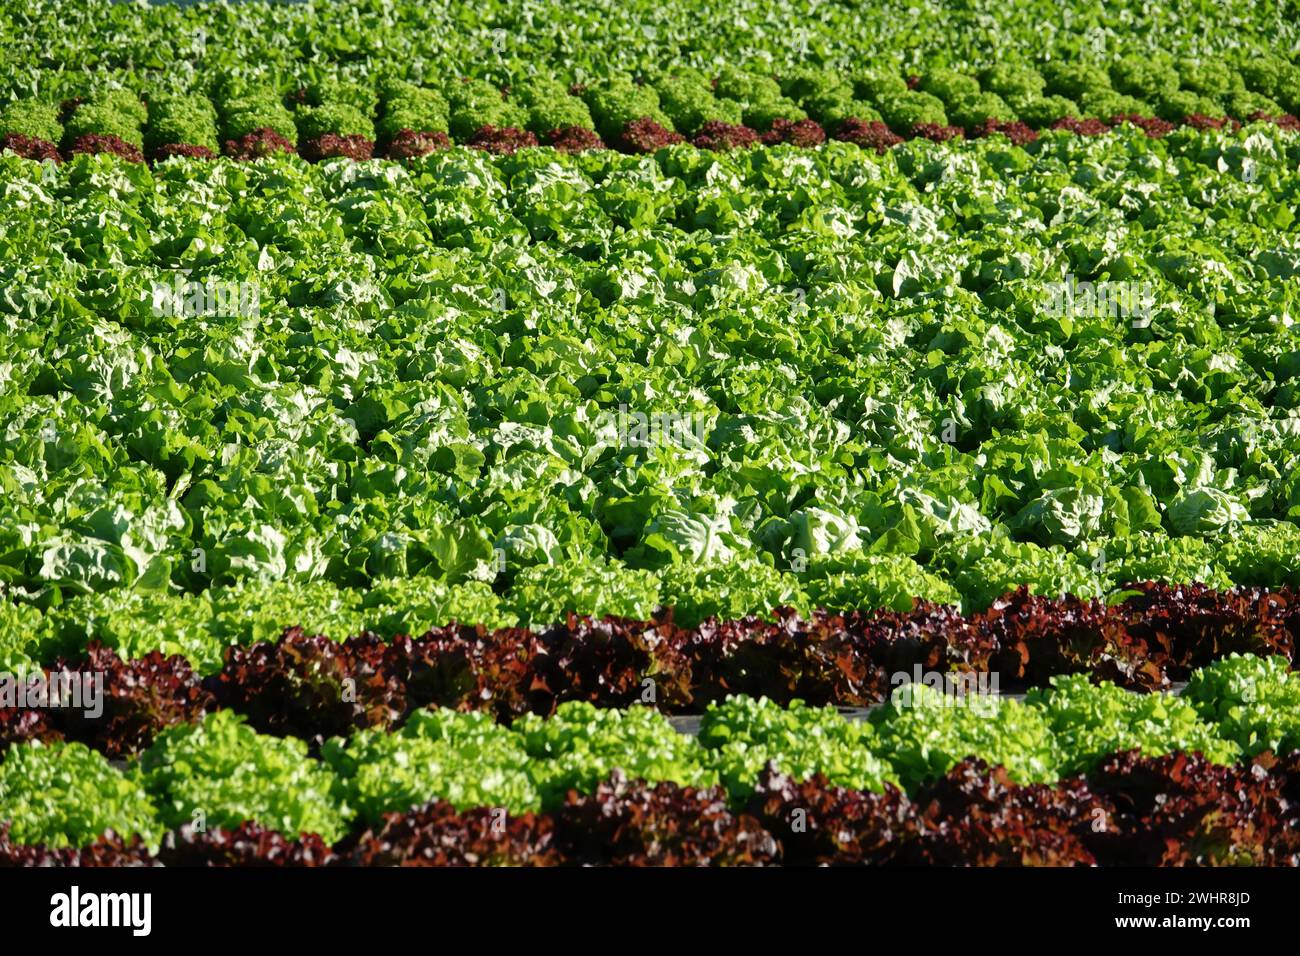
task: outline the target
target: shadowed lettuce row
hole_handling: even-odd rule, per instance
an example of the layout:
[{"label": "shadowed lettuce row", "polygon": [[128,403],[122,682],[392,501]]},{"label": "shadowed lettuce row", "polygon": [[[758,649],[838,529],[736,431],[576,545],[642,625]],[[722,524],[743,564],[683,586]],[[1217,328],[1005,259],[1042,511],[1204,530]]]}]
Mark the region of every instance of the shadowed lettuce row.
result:
[{"label": "shadowed lettuce row", "polygon": [[538,631],[451,626],[387,641],[370,634],[338,641],[292,629],[275,642],[227,649],[220,672],[202,679],[183,658],[151,654],[127,662],[97,642],[52,667],[51,674],[92,672],[101,675],[107,696],[103,714],[86,720],[74,709],[24,710],[0,707],[0,742],[34,739],[83,741],[113,756],[136,753],[166,727],[199,719],[208,711],[226,707],[245,715],[257,730],[318,741],[362,727],[387,728],[427,705],[482,710],[504,722],[526,714],[549,715],[564,701],[585,701],[610,708],[641,702],[666,713],[695,713],[733,693],[844,706],[870,706],[887,699],[898,673],[996,674],[1001,691],[1047,686],[1057,675],[1084,674],[1142,692],[1167,688],[1200,666],[1237,652],[1294,663],[1297,607],[1290,592],[1212,592],[1202,588],[1144,585],[1119,604],[1036,598],[1022,591],[997,602],[987,612],[963,618],[950,608],[921,604],[907,613],[816,615],[806,621],[785,611],[776,618],[705,622],[695,629],[678,628],[668,620],[575,619]]},{"label": "shadowed lettuce row", "polygon": [[997,602],[988,612],[962,619],[950,608],[922,604],[904,613],[797,616],[704,623],[695,629],[679,629],[666,618],[654,621],[575,618],[537,632],[451,626],[385,642],[371,633],[339,642],[291,628],[278,641],[228,649],[220,672],[203,680],[183,658],[154,653],[128,662],[98,643],[51,668],[51,675],[91,672],[100,675],[107,695],[103,713],[84,719],[76,709],[0,709],[0,743],[32,739],[81,741],[114,756],[137,753],[163,729],[223,707],[243,714],[257,730],[319,742],[364,727],[389,728],[427,705],[483,711],[503,723],[528,714],[546,716],[567,700],[609,707],[643,703],[665,713],[696,713],[734,693],[845,706],[870,706],[886,700],[900,673],[945,672],[952,678],[995,674],[1001,691],[1047,686],[1056,677],[1074,673],[1139,691],[1166,689],[1198,667],[1233,653],[1255,654],[1293,664],[1297,609],[1290,592],[1211,592],[1202,588],[1144,585],[1120,604],[1035,598],[1022,591]]},{"label": "shadowed lettuce row", "polygon": [[[806,65],[778,75],[725,66],[716,75],[688,67],[653,70],[642,76],[618,73],[576,84],[543,75],[503,85],[483,77],[462,77],[431,86],[394,76],[341,78],[325,72],[282,87],[229,74],[211,82],[211,103],[200,89],[183,95],[142,88],[148,107],[127,88],[111,88],[63,103],[67,128],[61,127],[56,103],[18,98],[0,111],[0,137],[16,137],[8,145],[26,155],[62,144],[65,153],[106,151],[135,157],[147,143],[152,159],[216,151],[215,123],[220,112],[220,137],[225,153],[247,159],[286,146],[313,160],[341,156],[367,159],[377,146],[390,156],[411,156],[447,145],[436,134],[497,151],[509,151],[483,130],[514,130],[523,146],[559,141],[560,131],[585,131],[584,149],[604,143],[635,152],[685,138],[711,150],[792,140],[781,132],[792,123],[812,123],[824,135],[860,140],[863,125],[894,135],[938,138],[1003,131],[1016,140],[1059,122],[1078,130],[1082,121],[1135,122],[1152,135],[1164,135],[1174,124],[1211,125],[1269,117],[1285,119],[1300,110],[1300,67],[1279,56],[1252,57],[1236,65],[1220,60],[1192,61],[1158,54],[1120,56],[1108,64],[1069,60],[1036,65],[1010,60],[972,72],[937,66],[910,77],[882,66],[847,72]],[[411,137],[424,137],[413,154]]]},{"label": "shadowed lettuce row", "polygon": [[80,744],[14,744],[0,763],[0,798],[13,844],[86,845],[108,828],[157,848],[166,830],[188,826],[232,829],[249,819],[285,834],[312,833],[331,844],[364,827],[382,827],[399,814],[441,798],[459,810],[499,807],[503,819],[564,806],[572,793],[594,793],[611,774],[701,789],[721,785],[734,808],[763,797],[765,771],[898,801],[897,787],[920,798],[968,757],[1000,766],[1008,786],[1051,785],[1065,777],[1113,774],[1117,752],[1140,751],[1147,759],[1185,752],[1225,769],[1252,754],[1266,767],[1299,744],[1300,679],[1275,660],[1233,656],[1197,672],[1185,696],[1127,694],[1106,683],[1096,687],[1080,677],[1054,679],[1050,690],[1031,693],[1025,703],[980,696],[952,698],[921,683],[900,688],[890,703],[860,724],[796,701],[785,709],[764,699],[733,697],[707,711],[698,738],[680,734],[650,708],[602,709],[581,702],[564,703],[552,718],[525,717],[508,728],[485,716],[438,709],[419,711],[393,733],[371,730],[327,741],[318,760],[309,758],[305,742],[256,733],[229,710],[163,732],[146,751],[120,771]]},{"label": "shadowed lettuce row", "polygon": [[1152,758],[1129,752],[1108,757],[1086,775],[1065,778],[1055,784],[1016,785],[1002,769],[967,759],[909,798],[891,787],[882,792],[836,787],[819,774],[803,782],[766,769],[746,803],[729,803],[725,791],[630,781],[617,772],[588,795],[572,793],[553,811],[512,815],[492,806],[460,810],[440,799],[402,813],[386,814],[377,825],[355,829],[332,847],[312,834],[290,837],[251,821],[232,828],[183,826],[166,834],[156,855],[139,839],[108,834],[81,848],[16,843],[0,823],[0,866],[419,866],[712,865],[1124,865],[1128,866],[1225,865],[1297,866],[1300,862],[1296,813],[1300,771],[1295,757],[1224,767],[1181,753]]},{"label": "shadowed lettuce row", "polygon": [[[1160,687],[1228,651],[1293,654],[1298,610],[1291,588],[1218,590],[1198,585],[1140,584],[1114,593],[1110,602],[1036,596],[1025,589],[993,598],[987,610],[961,617],[956,608],[939,604],[953,593],[932,592],[913,599],[905,583],[886,592],[854,578],[853,598],[835,604],[883,609],[880,613],[819,611],[794,608],[775,620],[763,616],[774,607],[789,607],[790,593],[743,589],[724,602],[706,587],[720,575],[706,575],[695,592],[676,592],[659,611],[659,592],[652,586],[626,604],[609,604],[603,592],[588,593],[566,581],[564,591],[525,591],[534,633],[513,630],[511,620],[503,620],[496,596],[484,585],[455,589],[422,579],[386,580],[364,593],[342,591],[329,585],[249,584],[189,596],[111,592],[82,597],[45,611],[24,604],[0,604],[0,666],[10,671],[83,658],[89,645],[100,645],[115,659],[176,656],[204,677],[254,659],[240,649],[279,640],[309,658],[338,656],[341,675],[400,634],[467,650],[495,632],[506,643],[549,645],[574,640],[578,649],[598,646],[602,628],[611,628],[626,650],[598,666],[608,670],[601,703],[623,705],[630,677],[639,670],[681,671],[686,692],[663,703],[683,707],[723,675],[708,676],[723,662],[700,659],[683,666],[667,645],[690,646],[694,633],[729,633],[759,644],[781,644],[781,635],[799,635],[813,654],[834,657],[836,644],[888,645],[891,633],[915,632],[938,649],[947,644],[952,662],[994,662],[1014,682],[1038,683],[1061,671],[1110,668],[1099,675],[1138,687]],[[795,676],[745,689],[768,696],[811,695],[844,705],[879,699],[879,688],[869,666],[849,680],[826,682],[811,659],[789,671]],[[496,682],[471,655],[458,665],[474,685],[489,679],[500,707],[515,710],[516,692]],[[553,673],[547,680],[562,699],[574,676]],[[287,649],[285,660],[260,664],[274,671],[292,661]],[[666,636],[668,644],[654,644],[653,633]]]}]

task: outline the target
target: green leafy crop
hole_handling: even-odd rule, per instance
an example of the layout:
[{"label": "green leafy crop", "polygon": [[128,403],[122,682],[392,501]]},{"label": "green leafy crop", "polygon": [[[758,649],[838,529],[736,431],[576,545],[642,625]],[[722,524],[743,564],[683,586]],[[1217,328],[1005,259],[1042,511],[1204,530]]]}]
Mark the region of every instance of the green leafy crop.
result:
[{"label": "green leafy crop", "polygon": [[511,606],[516,619],[524,625],[541,626],[559,620],[568,610],[600,617],[607,614],[644,619],[651,617],[661,603],[658,579],[650,572],[585,561],[571,561],[554,564],[539,564],[525,569],[515,579]]},{"label": "green leafy crop", "polygon": [[150,148],[173,144],[185,144],[204,147],[217,153],[219,147],[217,137],[216,114],[211,102],[205,97],[173,95],[151,99],[149,106],[150,115],[145,139]]},{"label": "green leafy crop", "polygon": [[297,128],[300,136],[308,139],[330,134],[344,136],[355,135],[373,139],[374,135],[374,126],[370,119],[357,108],[344,103],[334,103],[329,105],[307,106],[296,113]]},{"label": "green leafy crop", "polygon": [[727,620],[753,613],[764,614],[778,607],[791,607],[807,611],[811,604],[801,588],[796,575],[763,564],[743,562],[710,563],[699,566],[684,564],[670,566],[663,574],[662,602],[675,608],[675,620],[682,626],[690,627],[709,617]]},{"label": "green leafy crop", "polygon": [[559,81],[545,78],[533,78],[511,92],[528,111],[528,128],[538,134],[568,127],[595,128],[590,111],[582,99],[570,93],[569,89]]},{"label": "green leafy crop", "polygon": [[0,819],[12,822],[9,839],[18,844],[44,844],[54,847],[85,845],[109,829],[126,839],[138,834],[155,849],[162,833],[157,814],[136,773],[118,771],[102,755],[78,743],[34,744],[11,744],[0,762]]},{"label": "green leafy crop", "polygon": [[385,636],[400,634],[417,635],[455,621],[493,628],[516,625],[517,620],[502,609],[499,598],[485,582],[473,582],[451,585],[430,578],[417,577],[376,579],[363,598],[362,618],[365,628]]},{"label": "green leafy crop", "polygon": [[40,610],[30,605],[0,601],[0,672],[19,674],[30,673],[36,669],[36,660],[42,656],[41,644],[46,635],[47,622]]},{"label": "green leafy crop", "polygon": [[1017,120],[1016,112],[996,93],[980,93],[975,95],[954,99],[949,106],[950,118],[955,124],[965,127],[974,127],[988,120],[1004,122]]},{"label": "green leafy crop", "polygon": [[989,763],[1003,765],[1012,779],[1022,784],[1054,781],[1060,773],[1063,755],[1049,725],[1039,709],[991,696],[945,694],[922,683],[896,688],[890,703],[872,715],[879,743],[877,752],[891,763],[906,788],[940,776],[965,757],[977,756]]},{"label": "green leafy crop", "polygon": [[910,132],[913,126],[920,124],[946,125],[948,120],[942,101],[931,94],[923,92],[907,92],[903,93],[884,94],[876,103],[881,115],[886,123],[897,132],[904,133]]},{"label": "green leafy crop", "polygon": [[286,107],[278,94],[267,88],[262,88],[226,100],[221,111],[221,134],[223,139],[237,139],[261,129],[270,129],[291,142],[296,142],[297,129],[293,113]]},{"label": "green leafy crop", "polygon": [[384,813],[404,811],[437,799],[447,800],[460,809],[485,806],[506,808],[511,814],[540,809],[541,800],[528,757],[518,736],[483,713],[463,714],[441,709],[416,711],[398,731],[366,730],[347,740],[335,738],[325,742],[322,758],[338,775],[337,792],[368,823],[377,823]]},{"label": "green leafy crop", "polygon": [[1042,96],[1045,86],[1045,80],[1031,64],[1000,62],[994,64],[982,72],[980,80],[983,89],[1005,98],[1026,97]]},{"label": "green leafy crop", "polygon": [[694,74],[665,76],[655,81],[654,88],[659,100],[660,107],[669,118],[676,129],[691,136],[707,121],[720,121],[735,124],[742,122],[743,114],[741,106],[734,101],[715,96],[708,79],[702,74]]},{"label": "green leafy crop", "polygon": [[[662,604],[682,623],[795,609],[905,608],[915,596],[979,611],[1011,589],[1099,598],[1135,579],[1271,586],[1297,582],[1300,432],[1289,424],[1300,404],[1294,336],[1282,318],[1298,307],[1291,240],[1297,149],[1294,134],[1273,125],[1152,135],[1127,125],[1099,138],[1048,131],[1021,147],[995,136],[945,144],[913,139],[882,155],[846,142],[722,154],[675,146],[647,156],[538,150],[504,157],[457,147],[404,163],[310,165],[296,156],[214,161],[202,183],[186,163],[132,164],[102,154],[42,168],[13,156],[0,159],[9,204],[0,216],[0,244],[12,290],[0,303],[0,567],[7,602],[40,609],[36,634],[7,644],[28,660],[46,663],[99,637],[127,653],[182,652],[210,674],[227,644],[275,638],[288,625],[340,639],[368,628],[389,634],[448,622],[545,626],[570,611],[647,616]],[[440,112],[421,91],[444,85],[459,108],[581,101],[609,121],[618,109],[663,110],[654,83],[669,75],[700,91],[700,67],[575,76],[578,85],[428,76],[372,84],[381,118],[404,97]],[[220,125],[358,106],[341,91],[331,105],[303,106],[298,91],[333,88],[307,75],[257,83],[236,76],[200,95],[150,94],[146,136],[181,135],[211,96]],[[859,69],[718,69],[717,102],[928,97],[896,86],[917,66],[883,62]],[[1137,317],[1060,293],[1110,281],[1147,287],[1150,324]],[[222,283],[256,293],[256,315],[229,311],[201,291]],[[121,94],[83,101],[135,123],[140,113]],[[1006,101],[1038,84],[1001,76]]]},{"label": "green leafy crop", "polygon": [[306,743],[296,739],[271,737],[254,732],[235,712],[222,710],[208,715],[200,724],[178,726],[162,732],[139,760],[144,785],[156,803],[162,822],[171,827],[203,820],[207,826],[233,827],[245,820],[255,820],[287,834],[316,833],[329,842],[342,836],[351,811],[335,799],[335,776],[307,755]]},{"label": "green leafy crop", "polygon": [[803,588],[812,607],[872,610],[883,608],[905,611],[912,607],[915,598],[942,604],[960,605],[961,595],[944,580],[927,572],[911,558],[898,555],[870,555],[857,551],[815,558],[809,561],[805,572],[801,575]]},{"label": "green leafy crop", "polygon": [[1300,679],[1292,672],[1286,659],[1281,657],[1264,658],[1233,654],[1193,673],[1182,697],[1193,705],[1204,720],[1215,725],[1218,735],[1237,744],[1245,755],[1252,756],[1264,750],[1285,754],[1300,748]]},{"label": "green leafy crop", "polygon": [[776,770],[800,781],[819,773],[825,775],[832,784],[855,789],[881,790],[886,782],[898,784],[891,766],[881,758],[874,728],[866,722],[848,722],[831,707],[815,708],[795,700],[785,709],[764,698],[731,696],[723,703],[710,706],[702,721],[698,739],[707,750],[706,761],[716,769],[722,784],[734,798],[743,799],[749,795],[762,770],[772,761]]},{"label": "green leafy crop", "polygon": [[586,87],[584,97],[596,122],[598,132],[608,141],[613,141],[628,123],[637,119],[648,118],[671,130],[672,122],[661,107],[659,98],[653,87],[646,85],[638,86],[625,76],[615,76]]},{"label": "green leafy crop", "polygon": [[58,105],[35,99],[19,99],[11,102],[0,111],[0,136],[15,134],[42,139],[48,142],[57,144],[62,137],[62,127],[59,121],[59,110]]},{"label": "green leafy crop", "polygon": [[981,95],[980,81],[973,77],[948,68],[925,69],[919,88],[924,92],[930,94],[945,102],[968,99]]},{"label": "green leafy crop", "polygon": [[383,91],[383,113],[377,125],[382,139],[390,140],[404,128],[419,132],[446,132],[449,124],[449,104],[439,91],[396,80],[386,85]]},{"label": "green leafy crop", "polygon": [[600,709],[586,702],[562,703],[549,720],[527,714],[513,726],[530,758],[528,768],[547,807],[559,803],[570,788],[588,792],[615,770],[622,770],[630,779],[669,780],[686,786],[709,786],[717,781],[716,772],[707,766],[705,753],[694,739],[677,732],[662,716],[650,708]]},{"label": "green leafy crop", "polygon": [[146,116],[144,106],[124,91],[116,91],[116,94],[107,94],[80,105],[68,120],[64,130],[65,138],[71,142],[84,135],[114,136],[140,149],[144,142],[142,129]]},{"label": "green leafy crop", "polygon": [[1032,689],[1026,702],[1040,711],[1061,744],[1063,773],[1089,770],[1103,756],[1122,750],[1139,749],[1147,756],[1158,756],[1177,750],[1201,753],[1214,763],[1230,763],[1239,755],[1238,746],[1217,735],[1214,727],[1203,721],[1189,700],[1162,694],[1140,695],[1126,691],[1107,682],[1093,687],[1085,674],[1051,678],[1051,690]]},{"label": "green leafy crop", "polygon": [[450,107],[450,131],[457,140],[468,140],[482,126],[525,128],[528,123],[528,112],[524,107],[503,95],[502,91],[486,80],[468,79],[461,82],[454,82],[449,86],[447,96]]}]

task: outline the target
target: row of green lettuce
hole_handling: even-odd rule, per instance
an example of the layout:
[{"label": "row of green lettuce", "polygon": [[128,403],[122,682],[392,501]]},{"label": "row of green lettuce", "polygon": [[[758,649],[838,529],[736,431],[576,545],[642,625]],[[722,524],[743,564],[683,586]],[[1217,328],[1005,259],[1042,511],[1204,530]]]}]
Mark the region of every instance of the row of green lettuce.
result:
[{"label": "row of green lettuce", "polygon": [[[893,605],[901,594],[962,601],[969,611],[1022,582],[1046,593],[1100,593],[1128,578],[1269,585],[1295,582],[1300,491],[1300,356],[1293,323],[1299,306],[1300,137],[1270,125],[1235,131],[1183,131],[1156,141],[1133,129],[1098,138],[1051,134],[1023,149],[997,139],[946,145],[912,140],[881,156],[846,143],[721,154],[676,147],[654,155],[443,152],[412,163],[172,162],[155,168],[87,155],[56,169],[9,157],[0,166],[0,576],[8,600],[54,609],[80,594],[176,595],[175,621],[204,618],[204,600],[177,596],[265,581],[332,584],[341,606],[431,607],[428,616],[544,621],[566,610],[645,612],[657,602],[727,617],[780,604]],[[1149,288],[1148,316],[1052,307],[1061,286],[1093,280]],[[431,580],[455,597],[357,597],[391,579]],[[213,645],[185,650],[211,662]]]},{"label": "row of green lettuce", "polygon": [[471,70],[506,86],[536,75],[565,76],[582,82],[619,70],[633,72],[688,67],[714,71],[727,62],[783,74],[800,65],[846,68],[869,62],[912,74],[943,66],[977,69],[1008,60],[1106,62],[1127,55],[1165,54],[1181,61],[1225,57],[1246,64],[1298,49],[1294,2],[1264,4],[1235,0],[1215,4],[1186,0],[1154,4],[1132,0],[1095,4],[1034,0],[1013,4],[943,0],[874,0],[869,5],[756,0],[740,11],[699,0],[576,0],[564,3],[504,0],[427,4],[412,0],[332,0],[308,3],[261,2],[133,5],[105,0],[29,0],[0,5],[0,56],[6,64],[0,99],[33,93],[80,94],[90,84],[126,73],[129,85],[164,81],[189,92],[226,73],[295,83],[338,72],[359,80],[394,73],[418,82],[439,81]]},{"label": "row of green lettuce", "polygon": [[1176,123],[1192,115],[1214,118],[1300,113],[1300,67],[1279,56],[1246,58],[1236,67],[1230,59],[1183,60],[1143,52],[1098,65],[1077,61],[1051,61],[1041,66],[1001,61],[975,74],[940,66],[924,71],[913,90],[902,73],[885,67],[847,71],[802,67],[778,77],[725,65],[715,74],[691,68],[655,72],[639,81],[619,72],[575,87],[560,77],[528,77],[512,83],[506,96],[494,80],[451,77],[429,86],[387,76],[368,83],[328,75],[291,89],[227,76],[214,81],[210,90],[187,91],[102,85],[71,111],[64,126],[59,100],[50,93],[11,101],[0,110],[0,136],[16,134],[67,146],[83,135],[113,135],[142,150],[180,143],[220,151],[219,143],[270,128],[293,144],[332,133],[388,143],[403,130],[448,133],[464,142],[483,126],[525,128],[539,134],[575,126],[595,131],[613,144],[630,121],[646,118],[691,137],[709,121],[746,125],[763,133],[777,120],[815,120],[832,132],[848,119],[885,123],[904,136],[918,123],[972,128],[990,120],[1044,127],[1063,117],[1158,116]]},{"label": "row of green lettuce", "polygon": [[[859,549],[815,555],[795,572],[754,561],[673,564],[659,571],[630,568],[618,561],[541,563],[522,569],[504,594],[485,581],[450,583],[427,576],[375,579],[367,589],[339,587],[328,581],[246,580],[197,592],[115,590],[74,596],[44,609],[27,601],[0,601],[0,670],[24,672],[62,657],[76,658],[92,639],[114,647],[123,658],[137,658],[154,651],[185,656],[201,674],[219,671],[226,647],[275,640],[288,625],[339,640],[368,630],[387,638],[399,634],[418,635],[453,621],[495,628],[517,626],[540,628],[563,621],[567,613],[647,619],[670,607],[677,625],[691,628],[707,617],[730,620],[787,606],[807,615],[816,610],[909,610],[915,598],[976,611],[1023,584],[1040,595],[1120,596],[1126,583],[1153,580],[1174,583],[1201,582],[1214,586],[1299,584],[1300,529],[1290,524],[1230,529],[1208,537],[1170,538],[1145,534],[1108,542],[1095,556],[996,536],[958,538],[942,546],[925,568],[907,555],[866,553]],[[806,533],[825,531],[813,524]]]},{"label": "row of green lettuce", "polygon": [[940,776],[967,755],[1003,765],[1016,783],[1048,782],[1089,769],[1110,753],[1134,748],[1152,757],[1175,751],[1197,752],[1222,765],[1269,750],[1288,752],[1300,745],[1300,679],[1283,660],[1233,656],[1195,673],[1183,695],[1137,695],[1078,676],[1055,678],[1051,689],[1032,691],[1024,703],[979,695],[955,699],[920,684],[904,686],[866,722],[848,721],[831,708],[779,707],[764,699],[733,697],[708,709],[697,738],[680,733],[650,708],[600,709],[583,702],[565,703],[552,718],[524,717],[507,729],[483,714],[434,709],[417,712],[396,732],[369,730],[325,742],[320,759],[311,758],[303,741],[257,734],[229,710],[165,731],[139,759],[119,768],[80,744],[14,744],[0,761],[0,815],[12,822],[11,839],[17,843],[84,844],[107,828],[156,842],[164,829],[187,824],[231,827],[248,818],[289,834],[314,831],[328,841],[338,840],[355,820],[365,824],[441,797],[460,809],[488,805],[514,814],[556,806],[570,789],[588,792],[617,769],[634,778],[696,786],[722,785],[734,800],[744,800],[768,762],[799,780],[821,772],[835,785],[880,791],[886,783],[909,789]]}]

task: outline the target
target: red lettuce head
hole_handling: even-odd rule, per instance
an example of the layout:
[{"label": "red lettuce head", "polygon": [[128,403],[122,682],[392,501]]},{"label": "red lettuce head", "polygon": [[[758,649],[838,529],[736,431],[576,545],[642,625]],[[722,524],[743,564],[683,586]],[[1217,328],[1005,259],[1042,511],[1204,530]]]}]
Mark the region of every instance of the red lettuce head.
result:
[{"label": "red lettuce head", "polygon": [[1022,146],[1035,141],[1038,137],[1037,133],[1024,123],[1017,121],[1005,122],[990,118],[970,130],[970,135],[975,138],[983,137],[999,133],[1007,137],[1015,145]]},{"label": "red lettuce head", "polygon": [[223,145],[223,154],[241,160],[250,160],[264,157],[279,153],[293,153],[296,149],[291,142],[271,128],[263,127],[236,139],[228,140]]},{"label": "red lettuce head", "polygon": [[918,123],[913,125],[911,132],[914,137],[930,139],[935,142],[946,142],[950,140],[964,138],[964,130],[956,126],[925,123]]},{"label": "red lettuce head", "polygon": [[132,162],[143,162],[144,158],[140,149],[114,135],[86,134],[73,141],[69,150],[69,154],[85,153],[90,154],[108,153],[119,156]]},{"label": "red lettuce head", "polygon": [[722,121],[712,120],[704,123],[693,139],[693,144],[698,148],[720,151],[727,151],[739,148],[750,148],[760,144],[760,138],[754,130],[744,125],[730,124]]},{"label": "red lettuce head", "polygon": [[1109,125],[1098,119],[1079,119],[1072,117],[1062,117],[1053,123],[1051,128],[1057,130],[1065,130],[1079,135],[1092,136],[1103,134],[1109,130]]},{"label": "red lettuce head", "polygon": [[604,149],[605,145],[598,135],[593,131],[587,128],[579,126],[568,126],[550,130],[543,134],[542,140],[544,144],[563,152],[574,153],[595,149]]},{"label": "red lettuce head", "polygon": [[1128,123],[1141,129],[1149,136],[1153,138],[1160,138],[1168,134],[1175,128],[1175,124],[1156,117],[1146,117],[1139,114],[1119,114],[1111,117],[1110,122],[1113,127],[1123,123]]},{"label": "red lettuce head", "polygon": [[356,161],[372,159],[374,148],[374,142],[366,137],[354,134],[342,135],[330,133],[304,141],[300,152],[303,157],[314,162],[332,158],[346,158]]},{"label": "red lettuce head", "polygon": [[902,142],[903,138],[896,134],[882,121],[867,122],[855,117],[850,117],[843,121],[834,133],[836,139],[854,143],[861,147],[873,149],[882,154],[889,148]]},{"label": "red lettuce head", "polygon": [[793,121],[782,118],[774,120],[771,129],[761,137],[763,143],[767,145],[785,144],[808,148],[823,144],[826,140],[826,133],[822,126],[815,121],[808,119]]},{"label": "red lettuce head", "polygon": [[201,146],[183,143],[163,144],[151,151],[150,157],[152,161],[159,162],[177,156],[206,159],[212,159],[215,155],[209,148]]},{"label": "red lettuce head", "polygon": [[392,159],[413,159],[440,150],[450,148],[451,142],[446,132],[434,131],[419,132],[406,128],[398,131],[386,147],[385,154]]},{"label": "red lettuce head", "polygon": [[43,161],[48,159],[58,163],[61,159],[56,145],[45,140],[16,133],[9,133],[0,138],[0,151],[9,150],[21,157],[32,160]]},{"label": "red lettuce head", "polygon": [[485,125],[477,130],[467,143],[470,147],[484,150],[497,155],[512,155],[520,149],[539,146],[538,140],[532,132],[514,127],[496,127]]},{"label": "red lettuce head", "polygon": [[1293,130],[1300,130],[1300,119],[1290,114],[1272,115],[1262,111],[1252,112],[1247,118],[1248,121],[1255,122],[1263,121],[1273,123],[1283,128]]},{"label": "red lettuce head", "polygon": [[616,146],[620,151],[628,153],[652,153],[663,147],[685,142],[684,138],[678,133],[668,130],[648,117],[630,121],[622,131]]}]

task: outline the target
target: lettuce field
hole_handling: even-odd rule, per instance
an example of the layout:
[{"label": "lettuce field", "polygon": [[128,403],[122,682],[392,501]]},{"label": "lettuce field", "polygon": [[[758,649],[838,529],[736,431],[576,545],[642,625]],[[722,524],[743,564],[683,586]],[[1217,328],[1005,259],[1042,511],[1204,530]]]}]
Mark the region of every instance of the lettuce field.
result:
[{"label": "lettuce field", "polygon": [[0,1],[0,866],[1300,865],[1300,119],[1300,10],[1292,0],[1086,4],[870,0],[618,3],[613,0],[338,0],[171,3]]}]

